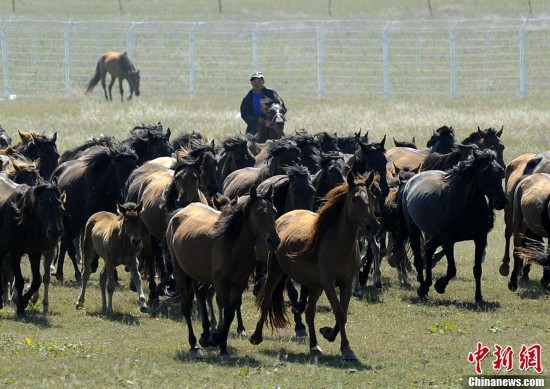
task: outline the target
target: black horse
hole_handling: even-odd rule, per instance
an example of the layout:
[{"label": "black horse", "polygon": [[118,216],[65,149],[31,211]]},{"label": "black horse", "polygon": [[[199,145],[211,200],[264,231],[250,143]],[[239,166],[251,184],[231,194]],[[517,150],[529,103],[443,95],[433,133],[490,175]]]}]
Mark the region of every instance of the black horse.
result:
[{"label": "black horse", "polygon": [[[394,246],[394,255],[404,255],[404,242],[408,237],[414,256],[414,262],[419,283],[418,294],[421,299],[427,299],[429,289],[432,284],[432,258],[436,248],[442,244],[448,262],[447,273],[435,282],[435,288],[438,293],[444,293],[449,282],[456,274],[454,251],[454,243],[473,239],[475,246],[475,258],[473,271],[476,285],[475,299],[478,303],[483,301],[481,289],[482,262],[487,244],[487,236],[494,223],[494,209],[502,210],[507,201],[502,184],[504,169],[497,163],[495,151],[490,150],[474,152],[474,158],[460,163],[447,173],[439,170],[421,172],[409,179],[403,191],[401,205],[403,222],[399,232],[400,236]],[[421,236],[422,232],[428,236],[424,249],[421,248]]]},{"label": "black horse", "polygon": [[[42,282],[40,271],[41,259],[44,255],[44,286],[43,309],[44,313],[48,313],[48,294],[50,278],[49,268],[54,255],[58,240],[62,232],[62,222],[61,218],[64,196],[56,186],[48,182],[41,183],[36,186],[18,185],[0,179],[0,244],[0,274],[3,270],[3,262],[9,257],[15,280],[14,286],[17,293],[17,314],[21,316],[25,314],[25,310],[31,298],[39,288]],[[20,264],[21,258],[24,254],[28,255],[32,274],[31,287],[23,294],[24,281]],[[3,285],[0,281],[0,309],[3,304]]]},{"label": "black horse", "polygon": [[52,173],[58,165],[58,160],[59,156],[56,144],[57,136],[57,131],[51,138],[32,132],[24,132],[18,131],[22,141],[13,147],[14,152],[22,155],[34,161],[40,160],[40,168],[39,166],[40,175],[46,180],[50,179]]}]

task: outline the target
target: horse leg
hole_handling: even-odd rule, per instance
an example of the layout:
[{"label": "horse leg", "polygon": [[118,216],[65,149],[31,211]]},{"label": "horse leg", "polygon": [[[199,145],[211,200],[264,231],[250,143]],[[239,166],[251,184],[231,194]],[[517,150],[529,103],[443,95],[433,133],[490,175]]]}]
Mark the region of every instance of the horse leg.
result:
[{"label": "horse leg", "polygon": [[257,323],[254,332],[249,339],[251,344],[257,345],[263,342],[263,328],[268,316],[279,316],[273,311],[280,311],[282,315],[284,315],[283,292],[284,287],[281,284],[284,280],[285,275],[274,254],[269,254],[267,276],[263,285],[256,297],[256,302],[260,307],[261,313],[260,318]]},{"label": "horse leg", "polygon": [[504,209],[504,214],[505,230],[504,234],[505,248],[504,253],[499,269],[499,273],[503,276],[508,276],[510,268],[510,253],[510,243],[513,233],[513,205],[508,203]]},{"label": "horse leg", "polygon": [[31,270],[32,277],[30,287],[24,294],[20,293],[18,294],[17,309],[18,314],[24,314],[24,311],[27,306],[29,301],[36,291],[38,291],[42,281],[42,277],[40,273],[41,253],[39,252],[34,252],[28,254]]},{"label": "horse leg", "polygon": [[95,252],[89,253],[83,252],[83,259],[82,257],[83,265],[83,269],[81,289],[79,297],[76,304],[76,309],[82,309],[84,305],[85,299],[85,293],[87,286],[88,281],[92,272],[91,271],[91,263],[93,259],[97,256]]},{"label": "horse leg", "polygon": [[7,280],[8,280],[6,272],[4,270],[4,262],[5,260],[2,254],[0,252],[0,308],[1,310],[5,304],[6,306],[8,301],[7,298]]},{"label": "horse leg", "polygon": [[115,82],[116,78],[117,77],[111,76],[111,79],[108,87],[109,95],[109,100],[112,101],[112,88]]},{"label": "horse leg", "polygon": [[[111,315],[114,311],[113,306],[113,295],[116,287],[115,272],[116,267],[108,263],[107,280],[107,314]],[[105,261],[108,262],[108,260]]]},{"label": "horse leg", "polygon": [[[295,287],[293,281],[287,277],[285,285],[289,299],[291,303],[293,316],[295,324],[294,328],[296,337],[303,337],[307,336],[307,332],[302,320],[301,314],[303,310],[300,309],[301,301],[300,301],[303,297],[298,295],[298,292]],[[303,291],[302,287],[300,291]]]},{"label": "horse leg", "polygon": [[209,312],[207,305],[207,300],[213,296],[210,292],[211,288],[204,285],[199,285],[198,286],[196,282],[192,282],[193,286],[194,293],[196,297],[197,305],[198,312],[201,320],[202,330],[199,340],[199,344],[203,347],[215,346],[212,343],[211,333],[212,327],[209,317],[210,317]]},{"label": "horse leg", "polygon": [[543,275],[540,281],[541,285],[545,290],[549,290],[550,284],[550,269],[546,268],[544,268],[543,271]]},{"label": "horse leg", "polygon": [[109,97],[107,93],[106,84],[106,73],[104,70],[101,74],[101,84],[103,88],[106,100],[109,101]]},{"label": "horse leg", "polygon": [[44,271],[43,280],[44,287],[43,306],[43,314],[47,314],[49,310],[49,289],[51,276],[50,271],[50,267],[53,260],[55,256],[55,251],[53,248],[52,250],[44,253],[44,262],[43,267]]},{"label": "horse leg", "polygon": [[375,287],[379,289],[382,288],[381,278],[380,263],[380,245],[378,240],[376,236],[368,237],[368,242],[372,253],[374,264],[374,283]]},{"label": "horse leg", "polygon": [[223,317],[221,333],[218,334],[219,339],[218,343],[220,350],[220,355],[227,355],[227,342],[229,331],[237,309],[242,305],[242,294],[246,288],[246,282],[244,285],[234,286],[217,285],[215,288],[217,295],[218,293],[222,296],[223,308]]},{"label": "horse leg", "polygon": [[429,286],[426,286],[424,275],[425,266],[420,243],[421,241],[421,232],[411,221],[408,226],[409,232],[409,240],[411,249],[413,252],[414,260],[414,264],[417,274],[417,281],[419,282],[419,286],[417,292],[418,295],[421,300],[429,300],[428,294]]},{"label": "horse leg", "polygon": [[237,334],[241,336],[246,336],[246,333],[242,316],[242,304],[236,309],[237,323]]},{"label": "horse leg", "polygon": [[[454,253],[454,242],[443,242],[443,249],[447,258],[447,271],[445,276],[439,278],[435,283],[434,288],[438,293],[443,294],[450,280],[456,276],[456,269]],[[426,265],[426,272],[431,274],[431,256]],[[434,240],[429,239],[426,244],[426,251],[428,251],[428,244]],[[477,257],[478,245],[476,242],[476,259]],[[481,266],[479,269],[481,275]],[[433,252],[431,254],[433,257]]]},{"label": "horse leg", "polygon": [[482,304],[483,300],[481,289],[482,264],[485,257],[485,251],[487,244],[487,234],[482,236],[474,241],[475,245],[475,254],[473,272],[475,280],[476,289],[475,290],[475,301]]},{"label": "horse leg", "polygon": [[308,291],[308,301],[305,313],[306,322],[308,327],[309,335],[309,341],[310,353],[316,355],[322,355],[323,353],[321,349],[318,345],[318,342],[315,329],[315,315],[316,305],[321,294],[323,290],[321,289],[313,289],[309,288]]},{"label": "horse leg", "polygon": [[197,346],[197,340],[193,330],[192,319],[192,302],[190,297],[191,293],[191,279],[181,268],[177,262],[174,265],[174,273],[177,289],[180,296],[180,305],[188,330],[188,341],[190,345],[190,350],[188,355],[192,357],[202,356],[201,350]]},{"label": "horse leg", "polygon": [[124,102],[123,93],[124,92],[123,89],[123,78],[119,76],[118,78],[119,82],[119,89],[121,96],[121,102]]},{"label": "horse leg", "polygon": [[265,262],[261,261],[256,261],[254,275],[254,279],[253,296],[257,296],[263,284],[266,272],[266,266]]},{"label": "horse leg", "polygon": [[[67,241],[67,253],[69,256],[73,265],[73,266],[75,273],[75,279],[78,285],[79,284],[80,284],[82,280],[82,276],[78,266],[77,257],[77,249],[80,245],[78,242],[79,242],[79,238],[80,234],[74,239],[69,241]],[[63,273],[60,274],[63,276]],[[77,243],[75,244],[76,241]]]},{"label": "horse leg", "polygon": [[67,252],[67,239],[63,237],[60,241],[56,264],[55,274],[54,274],[57,280],[60,281],[64,281],[63,269],[64,263],[64,258]]},{"label": "horse leg", "polygon": [[133,281],[136,287],[138,296],[138,304],[140,308],[140,312],[144,313],[148,313],[148,308],[146,303],[144,294],[142,286],[141,277],[138,270],[138,262],[136,257],[133,265],[129,269]]},{"label": "horse leg", "polygon": [[99,281],[101,293],[102,301],[102,314],[106,314],[107,312],[106,288],[108,275],[107,263],[105,263],[100,273]]}]

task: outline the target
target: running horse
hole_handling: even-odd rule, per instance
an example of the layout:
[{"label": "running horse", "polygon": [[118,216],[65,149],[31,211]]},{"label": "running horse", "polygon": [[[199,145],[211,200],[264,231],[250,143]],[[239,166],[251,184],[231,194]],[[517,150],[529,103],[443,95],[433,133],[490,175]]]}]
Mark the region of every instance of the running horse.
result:
[{"label": "running horse", "polygon": [[257,142],[262,143],[269,139],[279,139],[283,137],[284,131],[286,109],[283,102],[275,101],[266,97],[261,100],[261,107],[262,111],[265,116],[265,123],[259,125],[256,135],[255,135]]},{"label": "running horse", "polygon": [[[499,210],[503,209],[507,201],[502,184],[504,170],[498,162],[494,150],[484,151],[474,151],[474,157],[460,163],[450,171],[446,172],[435,170],[420,172],[408,180],[400,200],[400,205],[402,221],[397,240],[394,245],[392,255],[406,255],[405,243],[408,238],[414,257],[414,263],[417,273],[417,279],[419,283],[418,296],[423,300],[428,299],[428,292],[432,282],[432,259],[436,248],[441,244],[448,261],[446,275],[435,281],[435,288],[438,293],[444,293],[449,282],[456,274],[454,247],[456,242],[474,240],[475,250],[473,273],[475,280],[475,301],[480,304],[483,300],[481,290],[482,263],[487,245],[487,237],[494,224],[494,209]],[[423,251],[421,245],[422,233],[428,236]]]},{"label": "running horse", "polygon": [[326,196],[327,200],[317,213],[306,210],[295,210],[287,213],[277,219],[276,226],[281,242],[275,253],[271,254],[268,260],[267,278],[257,297],[257,304],[261,309],[261,316],[250,339],[251,343],[257,345],[263,341],[263,326],[268,318],[272,328],[282,328],[289,324],[283,297],[283,279],[287,276],[302,285],[308,288],[308,302],[306,310],[306,320],[308,327],[310,353],[315,354],[323,354],[318,345],[314,322],[317,302],[324,291],[335,315],[336,323],[334,327],[324,327],[319,330],[324,338],[332,342],[340,332],[341,336],[340,351],[344,360],[356,360],[357,357],[350,346],[346,331],[346,326],[349,304],[352,293],[352,284],[360,264],[360,254],[358,242],[360,231],[368,235],[376,234],[380,226],[376,216],[376,212],[378,201],[373,194],[373,188],[378,187],[377,176],[372,170],[365,179],[355,179],[350,171],[346,178],[346,182],[330,191]]},{"label": "running horse", "polygon": [[[275,227],[275,210],[272,203],[270,190],[265,196],[258,195],[254,185],[250,190],[249,195],[240,197],[236,204],[224,207],[221,212],[201,203],[193,203],[180,210],[170,219],[166,233],[167,246],[174,265],[174,274],[181,296],[181,306],[188,328],[188,337],[190,345],[190,356],[201,355],[193,329],[191,318],[192,305],[190,299],[189,287],[193,284],[202,321],[203,332],[200,338],[200,345],[219,346],[221,355],[227,354],[227,340],[229,330],[237,309],[241,306],[243,292],[247,288],[249,278],[256,264],[255,245],[262,245],[269,251],[274,251],[280,243]],[[205,299],[209,285],[213,285],[219,307],[224,309],[218,330],[211,333],[206,312]],[[198,282],[202,287],[196,287]]]},{"label": "running horse", "polygon": [[[127,79],[130,89],[128,100],[131,100],[134,92],[136,96],[140,96],[140,71],[136,69],[130,60],[126,52],[118,52],[108,51],[98,61],[94,75],[87,85],[86,94],[91,93],[93,89],[100,81],[104,90],[106,100],[112,101],[112,88],[117,77],[119,81],[119,88],[121,96],[121,101],[124,101],[123,79]],[[107,95],[106,82],[106,76],[108,72],[111,77]]]}]

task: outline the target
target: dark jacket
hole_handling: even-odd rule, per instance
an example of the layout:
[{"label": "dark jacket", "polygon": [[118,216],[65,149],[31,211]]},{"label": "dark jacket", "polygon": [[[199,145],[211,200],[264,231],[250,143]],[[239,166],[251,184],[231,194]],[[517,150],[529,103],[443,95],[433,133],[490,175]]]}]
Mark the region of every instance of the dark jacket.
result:
[{"label": "dark jacket", "polygon": [[[255,134],[257,129],[258,122],[258,118],[255,114],[253,106],[253,89],[251,89],[243,99],[240,107],[241,117],[247,124],[246,133]],[[267,97],[273,100],[278,102],[284,106],[284,101],[280,98],[275,90],[264,87],[263,90],[264,97]],[[262,115],[264,118],[266,116]]]}]

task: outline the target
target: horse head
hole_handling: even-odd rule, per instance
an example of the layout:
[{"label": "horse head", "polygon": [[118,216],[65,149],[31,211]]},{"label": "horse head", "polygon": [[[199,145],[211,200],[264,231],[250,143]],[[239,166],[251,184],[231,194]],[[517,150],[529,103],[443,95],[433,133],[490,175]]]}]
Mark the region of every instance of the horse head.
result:
[{"label": "horse head", "polygon": [[491,149],[483,151],[474,151],[474,159],[472,165],[472,170],[477,178],[477,183],[483,191],[490,201],[490,203],[495,209],[500,210],[504,208],[507,202],[507,198],[503,188],[502,181],[504,177],[504,169],[498,162],[496,158],[496,152]]},{"label": "horse head", "polygon": [[275,225],[276,215],[276,211],[271,200],[272,194],[272,190],[271,186],[265,196],[259,196],[257,193],[255,184],[250,188],[249,195],[248,214],[251,219],[251,226],[253,226],[259,238],[261,238],[268,251],[273,252],[277,249],[280,243],[280,239],[277,233]]},{"label": "horse head", "polygon": [[61,194],[57,186],[50,183],[42,183],[34,187],[29,187],[29,194],[30,194],[28,206],[36,211],[32,221],[36,220],[43,225],[47,239],[53,241],[57,240],[61,235],[63,230],[62,215],[64,209],[65,197],[65,193]]}]

